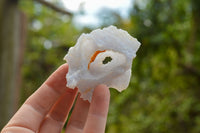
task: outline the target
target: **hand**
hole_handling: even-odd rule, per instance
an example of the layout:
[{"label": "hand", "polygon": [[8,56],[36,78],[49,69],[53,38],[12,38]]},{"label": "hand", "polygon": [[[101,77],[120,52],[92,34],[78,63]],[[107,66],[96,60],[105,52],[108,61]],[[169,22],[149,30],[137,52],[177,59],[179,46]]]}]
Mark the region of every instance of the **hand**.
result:
[{"label": "hand", "polygon": [[[66,81],[65,76],[68,70],[68,65],[64,64],[57,69],[42,85],[36,92],[29,97],[8,123],[2,130],[2,133],[47,133],[61,133],[63,127],[66,120],[71,109],[75,99],[78,92],[77,88],[71,89],[66,87]],[[92,99],[91,104],[87,101],[81,99],[79,93],[78,96],[77,101],[74,108],[65,131],[65,133],[103,133],[105,129],[106,122],[109,104],[110,95],[109,90],[105,85],[100,85],[95,88]]]}]

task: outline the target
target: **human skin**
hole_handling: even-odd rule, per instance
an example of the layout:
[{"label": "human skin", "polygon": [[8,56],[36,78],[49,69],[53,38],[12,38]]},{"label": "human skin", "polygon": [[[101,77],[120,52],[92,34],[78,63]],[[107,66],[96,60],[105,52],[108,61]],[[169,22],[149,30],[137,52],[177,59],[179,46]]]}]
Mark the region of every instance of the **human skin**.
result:
[{"label": "human skin", "polygon": [[77,88],[71,89],[66,87],[66,80],[65,76],[68,71],[68,64],[63,64],[42,84],[37,91],[30,96],[15,114],[7,124],[2,130],[1,133],[61,133],[61,132],[66,121],[69,113],[75,101],[77,94],[78,96],[72,114],[70,118],[67,126],[64,133],[104,133],[105,129],[110,98],[110,93],[108,88],[104,85],[100,85],[95,88],[92,99],[91,103],[88,102],[81,99]]}]

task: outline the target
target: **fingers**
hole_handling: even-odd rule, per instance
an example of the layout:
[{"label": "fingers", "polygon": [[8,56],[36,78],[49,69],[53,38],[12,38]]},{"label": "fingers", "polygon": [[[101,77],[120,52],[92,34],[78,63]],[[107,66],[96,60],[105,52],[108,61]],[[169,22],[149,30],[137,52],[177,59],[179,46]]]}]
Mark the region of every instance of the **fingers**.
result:
[{"label": "fingers", "polygon": [[107,118],[108,108],[109,108],[110,94],[109,90],[106,86],[102,85],[99,85],[94,91],[90,107],[89,109],[87,121],[84,128],[84,132],[87,133],[104,133],[105,129],[106,122]]},{"label": "fingers", "polygon": [[89,102],[84,100],[81,97],[80,99],[80,94],[77,99],[77,101],[75,107],[73,111],[70,119],[65,132],[68,133],[82,133],[83,131],[84,126],[86,121],[89,108],[90,104]]},{"label": "fingers", "polygon": [[[66,81],[65,76],[68,70],[68,65],[66,64],[64,64],[57,69],[45,82],[32,96],[30,96],[18,111],[9,122],[5,128],[14,127],[20,127],[31,130],[31,131],[36,132],[39,128],[42,121],[51,108],[55,103],[59,97],[63,94],[63,92],[73,93],[74,89],[73,91],[67,88],[66,87]],[[72,99],[68,99],[71,101],[73,101],[73,97]]]},{"label": "fingers", "polygon": [[[71,92],[65,92],[57,102],[52,108],[51,110],[41,125],[41,127],[39,132],[42,133],[56,133],[61,132],[62,129],[67,117],[70,110],[76,97],[77,91],[77,87],[74,92],[72,89]],[[74,100],[71,100],[72,99]]]},{"label": "fingers", "polygon": [[[77,93],[77,89],[73,90],[66,87],[66,81],[65,76],[68,70],[67,64],[64,64],[55,71],[36,92],[26,100],[26,101],[5,127],[2,131],[2,133],[5,132],[19,131],[20,132],[38,132],[41,125],[41,132],[60,132],[62,128],[64,122],[70,110]],[[79,131],[90,132],[100,133],[104,132],[105,128],[106,121],[109,103],[110,94],[108,89],[105,85],[100,85],[95,89],[92,101],[90,106],[88,102],[82,100],[82,99],[78,98],[77,104],[75,108],[68,126],[67,130],[72,131],[79,133]],[[64,108],[62,111],[62,106]],[[54,127],[51,125],[55,125]]]}]

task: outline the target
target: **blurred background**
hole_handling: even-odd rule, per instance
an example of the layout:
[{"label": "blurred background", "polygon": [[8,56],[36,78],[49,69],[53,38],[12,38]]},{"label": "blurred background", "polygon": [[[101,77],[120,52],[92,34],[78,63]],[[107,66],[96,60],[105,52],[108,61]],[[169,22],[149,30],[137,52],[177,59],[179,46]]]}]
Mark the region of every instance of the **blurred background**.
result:
[{"label": "blurred background", "polygon": [[200,133],[200,39],[200,0],[96,0],[0,0],[0,129],[6,124],[11,117],[22,104],[46,79],[55,69],[65,62],[63,59],[69,48],[74,45],[82,32],[88,33],[97,28],[101,28],[110,25],[114,25],[127,31],[141,42],[141,47],[137,53],[137,57],[133,60],[132,75],[129,87],[121,93],[111,88],[111,100],[106,130],[106,133]]}]

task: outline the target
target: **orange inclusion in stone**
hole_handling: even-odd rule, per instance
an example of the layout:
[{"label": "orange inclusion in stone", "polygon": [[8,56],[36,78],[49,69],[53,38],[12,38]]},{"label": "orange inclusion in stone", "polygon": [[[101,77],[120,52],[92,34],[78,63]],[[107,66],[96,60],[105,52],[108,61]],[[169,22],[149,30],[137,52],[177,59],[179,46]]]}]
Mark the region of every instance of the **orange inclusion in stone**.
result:
[{"label": "orange inclusion in stone", "polygon": [[95,58],[96,60],[97,55],[101,53],[107,51],[105,50],[101,51],[99,50],[95,52],[90,59],[90,61],[88,65],[88,69],[90,69],[90,65],[93,61],[94,63]]}]

